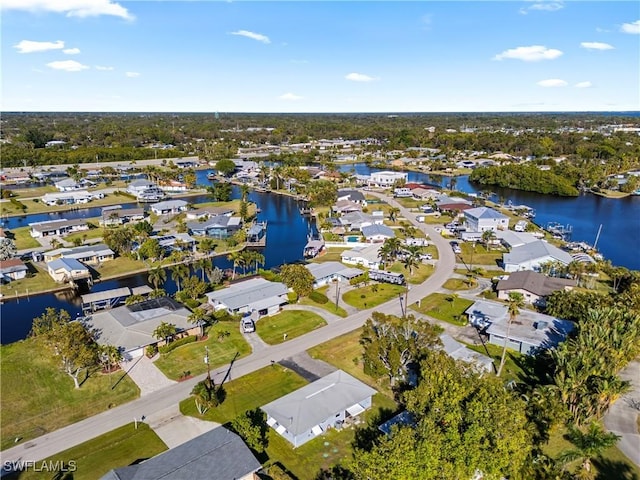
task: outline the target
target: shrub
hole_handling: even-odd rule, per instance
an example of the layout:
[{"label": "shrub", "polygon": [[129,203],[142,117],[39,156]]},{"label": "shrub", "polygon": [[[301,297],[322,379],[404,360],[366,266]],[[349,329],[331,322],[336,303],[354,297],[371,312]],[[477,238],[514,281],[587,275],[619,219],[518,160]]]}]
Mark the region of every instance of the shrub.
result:
[{"label": "shrub", "polygon": [[297,293],[295,292],[290,292],[287,294],[288,298],[288,302],[291,303],[297,303],[299,297]]},{"label": "shrub", "polygon": [[187,344],[195,342],[197,339],[197,337],[192,335],[193,336],[187,336],[162,346],[158,349],[161,354],[165,354],[168,353],[174,349]]},{"label": "shrub", "polygon": [[313,291],[309,296],[310,299],[315,302],[321,304],[326,304],[328,301],[328,297],[320,292],[316,291]]},{"label": "shrub", "polygon": [[147,357],[152,358],[158,352],[158,348],[157,345],[153,344],[155,345],[150,345],[146,347],[146,353]]}]

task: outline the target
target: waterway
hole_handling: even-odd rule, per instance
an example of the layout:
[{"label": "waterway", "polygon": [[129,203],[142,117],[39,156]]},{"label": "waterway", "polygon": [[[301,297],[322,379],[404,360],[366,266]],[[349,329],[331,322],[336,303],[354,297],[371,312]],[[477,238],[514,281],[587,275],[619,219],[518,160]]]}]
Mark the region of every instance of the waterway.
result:
[{"label": "waterway", "polygon": [[[265,258],[264,268],[270,268],[286,263],[291,263],[302,259],[302,254],[308,235],[316,233],[315,226],[310,218],[301,215],[297,201],[292,197],[253,191],[249,193],[249,201],[256,203],[260,211],[257,216],[257,221],[267,221],[267,243],[265,248],[259,249]],[[5,298],[0,311],[0,344],[7,344],[27,337],[33,319],[44,312],[47,307],[64,308],[74,317],[81,313],[80,296],[76,292],[66,291],[65,292],[36,295],[20,299]],[[147,274],[143,273],[122,278],[96,283],[90,291],[97,292],[122,287],[132,287],[147,284]],[[45,219],[60,218],[88,218],[100,216],[101,209],[96,207],[66,213],[58,217],[51,217],[47,214]],[[8,229],[26,225],[41,218],[39,213],[22,219],[21,223],[9,224]],[[171,272],[167,270],[167,280],[163,287],[168,293],[173,293],[178,289],[171,277]],[[232,264],[222,255],[214,259],[214,265],[222,269],[232,268]],[[195,204],[211,201],[206,195],[188,197],[188,201]],[[203,185],[210,184],[206,176],[209,171],[198,171],[198,183]],[[240,198],[240,189],[234,185],[232,189],[232,199]],[[8,222],[17,222],[17,217],[10,217]],[[191,273],[200,276],[199,270]],[[138,205],[132,204],[123,207],[132,207]]]},{"label": "waterway", "polygon": [[[408,172],[409,182],[430,184],[442,188],[454,187],[457,191],[473,194],[489,191],[494,193],[492,199],[496,201],[502,198],[506,202],[510,201],[515,205],[526,205],[536,210],[535,223],[544,228],[551,222],[556,222],[572,228],[571,240],[594,245],[601,224],[601,233],[596,246],[603,256],[614,264],[635,270],[640,270],[640,254],[638,250],[638,240],[640,236],[640,196],[631,196],[619,199],[610,199],[587,193],[574,197],[562,197],[473,184],[469,181],[468,176],[455,177],[455,185],[450,185],[452,177],[437,175],[430,175],[419,172]],[[380,169],[373,169],[364,164],[341,166],[341,170],[366,175]]]}]

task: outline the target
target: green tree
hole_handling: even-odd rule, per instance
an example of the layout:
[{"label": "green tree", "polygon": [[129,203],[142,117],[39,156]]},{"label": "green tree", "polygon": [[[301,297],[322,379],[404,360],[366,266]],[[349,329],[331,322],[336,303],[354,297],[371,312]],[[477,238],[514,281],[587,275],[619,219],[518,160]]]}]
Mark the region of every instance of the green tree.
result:
[{"label": "green tree", "polygon": [[110,374],[113,368],[118,366],[119,362],[121,362],[123,358],[122,354],[120,350],[117,346],[108,344],[106,345],[99,345],[99,355],[100,361]]},{"label": "green tree", "polygon": [[189,276],[189,268],[184,264],[180,263],[170,267],[172,280],[176,283],[179,293],[181,290],[181,282]]},{"label": "green tree", "polygon": [[389,216],[391,221],[394,222],[395,222],[398,214],[400,213],[400,209],[396,207],[391,207],[389,210]]},{"label": "green tree", "polygon": [[206,379],[197,383],[193,388],[191,393],[194,397],[196,407],[200,415],[204,415],[209,409],[216,406],[220,403],[216,387],[211,378]]},{"label": "green tree", "polygon": [[409,366],[423,358],[427,350],[440,343],[438,337],[438,328],[427,322],[416,320],[414,316],[410,315],[403,319],[392,315],[386,315],[380,312],[373,312],[371,318],[366,321],[360,338],[360,343],[363,347],[364,372],[377,378],[383,375],[388,375],[392,388],[398,380],[402,381],[406,380]]},{"label": "green tree", "polygon": [[405,252],[403,263],[404,267],[409,271],[409,276],[413,275],[413,269],[420,265],[420,256],[422,249],[422,247],[415,245],[411,245],[406,247]]},{"label": "green tree", "polygon": [[212,270],[213,266],[213,261],[209,258],[201,258],[195,262],[195,267],[200,270],[201,274],[201,279],[204,283],[205,279],[205,275]]},{"label": "green tree", "polygon": [[605,432],[597,422],[591,422],[585,433],[573,425],[569,430],[568,438],[575,448],[563,452],[560,456],[560,460],[565,464],[575,460],[580,460],[581,464],[580,468],[581,472],[580,478],[586,478],[591,479],[596,477],[591,469],[593,459],[600,456],[605,450],[615,445],[621,437],[615,434],[609,432]]},{"label": "green tree", "polygon": [[142,295],[138,294],[132,294],[125,299],[125,305],[133,305],[141,302],[144,301],[144,297]]},{"label": "green tree", "polygon": [[215,168],[219,173],[221,175],[227,177],[234,173],[236,168],[235,164],[232,160],[226,159],[220,159],[216,164]]},{"label": "green tree", "polygon": [[175,325],[171,323],[168,323],[163,321],[155,329],[152,334],[153,337],[159,340],[164,340],[168,344],[173,336],[177,333],[177,329]]},{"label": "green tree", "polygon": [[148,274],[148,281],[153,285],[156,290],[162,285],[163,285],[167,278],[166,271],[163,267],[158,266],[150,270]]},{"label": "green tree", "polygon": [[209,322],[210,316],[208,312],[204,308],[200,307],[195,307],[192,311],[188,318],[188,322],[196,325],[200,327],[201,331],[200,335],[203,336],[204,334],[204,326]]},{"label": "green tree", "polygon": [[45,342],[50,343],[52,338],[51,336],[53,332],[67,324],[70,320],[70,315],[68,311],[62,309],[58,310],[48,306],[43,314],[33,319],[30,335],[32,337],[38,337],[45,340]]},{"label": "green tree", "polygon": [[76,389],[80,388],[79,375],[83,372],[96,365],[99,360],[99,351],[92,335],[87,329],[84,324],[78,321],[73,321],[62,325],[56,328],[52,333],[54,354],[60,358],[63,371],[72,378]]},{"label": "green tree", "polygon": [[257,452],[263,452],[268,445],[268,427],[266,423],[266,414],[260,408],[247,411],[235,418],[231,423],[232,428],[244,441],[251,449]]},{"label": "green tree", "polygon": [[329,206],[334,204],[337,198],[337,188],[334,182],[323,180],[319,180],[317,181],[311,182],[307,188],[307,196],[310,205],[314,207],[323,206]]},{"label": "green tree", "polygon": [[152,262],[158,259],[162,258],[163,250],[159,243],[158,239],[153,239],[149,238],[142,243],[137,251],[139,258],[152,260]]},{"label": "green tree", "polygon": [[501,374],[505,363],[507,345],[510,334],[511,326],[521,311],[519,309],[524,306],[524,298],[522,294],[517,292],[509,292],[508,307],[509,318],[507,322],[507,328],[503,344],[503,348],[501,356],[501,359],[497,373],[498,378]]},{"label": "green tree", "polygon": [[305,297],[311,294],[313,290],[314,278],[310,271],[303,265],[298,264],[288,264],[281,267],[280,276],[282,280],[288,287],[293,289],[299,297]]}]

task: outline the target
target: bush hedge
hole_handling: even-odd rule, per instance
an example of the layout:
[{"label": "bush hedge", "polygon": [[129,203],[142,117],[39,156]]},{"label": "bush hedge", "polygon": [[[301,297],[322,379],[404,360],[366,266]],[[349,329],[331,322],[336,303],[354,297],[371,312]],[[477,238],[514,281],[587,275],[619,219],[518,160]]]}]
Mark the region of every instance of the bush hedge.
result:
[{"label": "bush hedge", "polygon": [[328,301],[328,297],[325,295],[317,291],[313,291],[309,296],[310,299],[315,302],[321,304],[326,304]]},{"label": "bush hedge", "polygon": [[162,346],[158,349],[161,354],[165,354],[168,353],[174,349],[187,344],[195,342],[197,340],[197,336],[191,335],[177,340],[170,343]]}]

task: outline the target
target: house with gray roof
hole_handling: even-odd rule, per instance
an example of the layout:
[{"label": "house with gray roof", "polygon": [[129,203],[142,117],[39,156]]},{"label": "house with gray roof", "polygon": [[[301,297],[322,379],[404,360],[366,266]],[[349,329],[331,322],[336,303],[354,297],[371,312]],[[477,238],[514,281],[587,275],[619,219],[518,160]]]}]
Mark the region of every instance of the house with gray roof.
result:
[{"label": "house with gray roof", "polygon": [[168,200],[152,204],[150,208],[152,212],[158,215],[172,214],[176,214],[187,210],[188,203],[183,200]]},{"label": "house with gray roof", "polygon": [[189,441],[142,462],[113,470],[102,476],[100,480],[183,480],[187,479],[196,480],[211,478],[218,480],[252,480],[257,478],[254,474],[262,467],[250,450],[238,435],[221,426],[209,431]]},{"label": "house with gray roof", "polygon": [[442,350],[449,356],[455,360],[460,360],[472,364],[482,371],[489,372],[489,373],[494,371],[493,358],[470,349],[447,334],[444,333],[439,336],[442,343]]},{"label": "house with gray roof", "polygon": [[374,389],[341,370],[336,371],[261,407],[267,415],[267,424],[295,447],[299,446],[324,433],[328,428],[341,428],[345,422],[370,408],[372,404],[372,396],[376,393]]},{"label": "house with gray roof", "polygon": [[484,207],[465,209],[464,214],[467,231],[476,232],[507,230],[509,223],[509,217],[491,208]]},{"label": "house with gray roof", "polygon": [[82,188],[78,182],[71,178],[65,178],[54,183],[55,187],[61,192],[65,192],[69,191],[78,190]]},{"label": "house with gray roof", "polygon": [[46,263],[48,274],[57,282],[72,282],[78,280],[90,279],[91,275],[87,267],[78,261],[72,258],[60,258]]},{"label": "house with gray roof", "polygon": [[373,224],[375,225],[364,226],[361,230],[362,234],[365,238],[367,243],[380,243],[384,241],[389,238],[395,238],[395,234],[393,230],[389,227],[385,225]]},{"label": "house with gray roof", "polygon": [[331,208],[333,212],[342,215],[353,212],[362,212],[362,205],[359,204],[347,199],[343,199],[337,201]]},{"label": "house with gray roof", "polygon": [[240,229],[241,223],[241,218],[223,215],[217,215],[219,216],[210,217],[201,221],[188,222],[186,225],[189,232],[193,235],[202,236],[206,236],[217,239],[225,239],[231,236]]},{"label": "house with gray roof", "polygon": [[280,311],[280,307],[288,302],[288,288],[284,283],[276,282],[271,282],[259,277],[238,282],[226,288],[207,293],[208,301],[211,306],[216,310],[225,310],[232,314],[239,313],[249,313],[256,311],[259,316],[267,316],[276,314]]},{"label": "house with gray roof", "polygon": [[364,195],[361,191],[357,190],[349,189],[340,189],[337,193],[337,201],[344,200],[349,200],[352,202],[365,206],[367,205],[366,200]]},{"label": "house with gray roof", "polygon": [[79,231],[85,231],[90,229],[85,219],[71,219],[73,220],[62,219],[58,220],[54,220],[41,222],[34,222],[29,224],[30,228],[30,235],[34,238],[39,238],[51,236],[60,236]]},{"label": "house with gray roof", "polygon": [[573,259],[570,254],[547,242],[542,240],[538,240],[514,248],[508,253],[503,254],[503,267],[506,272],[514,272],[522,270],[539,270],[541,264],[549,262],[558,262],[562,264],[567,265],[573,261]]},{"label": "house with gray roof", "polygon": [[495,231],[495,237],[501,244],[510,249],[540,240],[540,235],[545,236],[542,234],[535,234],[527,232],[518,232],[513,230]]},{"label": "house with gray roof", "polygon": [[25,278],[28,271],[28,268],[20,258],[12,258],[6,260],[0,261],[0,281],[5,282],[9,282],[13,280],[19,280]]},{"label": "house with gray roof", "polygon": [[348,230],[359,230],[361,231],[363,227],[375,224],[376,223],[382,223],[384,219],[375,219],[370,215],[363,213],[359,211],[354,211],[343,215],[339,218],[340,224]]},{"label": "house with gray roof", "polygon": [[91,245],[69,248],[61,248],[49,251],[44,253],[44,261],[47,262],[60,258],[73,259],[86,264],[97,264],[114,259],[115,253],[105,244],[94,244],[96,245]]},{"label": "house with gray roof", "polygon": [[170,297],[165,297],[156,299],[150,299],[139,303],[96,312],[85,318],[86,323],[97,332],[97,343],[101,345],[116,345],[127,359],[136,358],[142,356],[146,347],[160,342],[153,335],[154,330],[163,322],[175,325],[178,333],[198,333],[201,328],[188,321],[191,312],[181,304]]},{"label": "house with gray roof", "polygon": [[231,216],[235,212],[232,208],[221,206],[223,207],[219,207],[210,206],[192,210],[188,210],[186,213],[186,220],[196,220],[205,219],[211,217],[215,217],[220,215]]},{"label": "house with gray roof", "polygon": [[328,284],[333,281],[348,281],[364,273],[361,269],[349,267],[346,267],[339,262],[329,261],[331,262],[313,263],[306,264],[305,267],[310,271],[314,278],[314,288],[318,288]]},{"label": "house with gray roof", "polygon": [[577,281],[573,279],[569,279],[553,277],[549,277],[537,272],[528,270],[526,271],[519,271],[511,273],[508,277],[499,281],[496,286],[496,290],[498,294],[498,299],[503,300],[509,300],[509,293],[516,292],[522,294],[525,302],[543,307],[546,305],[546,297],[557,291],[570,290],[577,286]]},{"label": "house with gray roof", "polygon": [[379,253],[381,245],[380,243],[367,246],[362,246],[356,247],[350,250],[346,250],[341,253],[341,261],[346,264],[361,266],[368,268],[378,269],[380,265],[381,261]]},{"label": "house with gray roof", "polygon": [[465,311],[471,324],[484,330],[489,337],[489,343],[502,347],[505,343],[505,336],[507,347],[520,353],[528,355],[534,355],[545,349],[554,348],[562,342],[575,327],[573,322],[538,313],[530,310],[522,309],[514,321],[508,326],[509,320],[508,305],[482,300],[478,300]]}]

